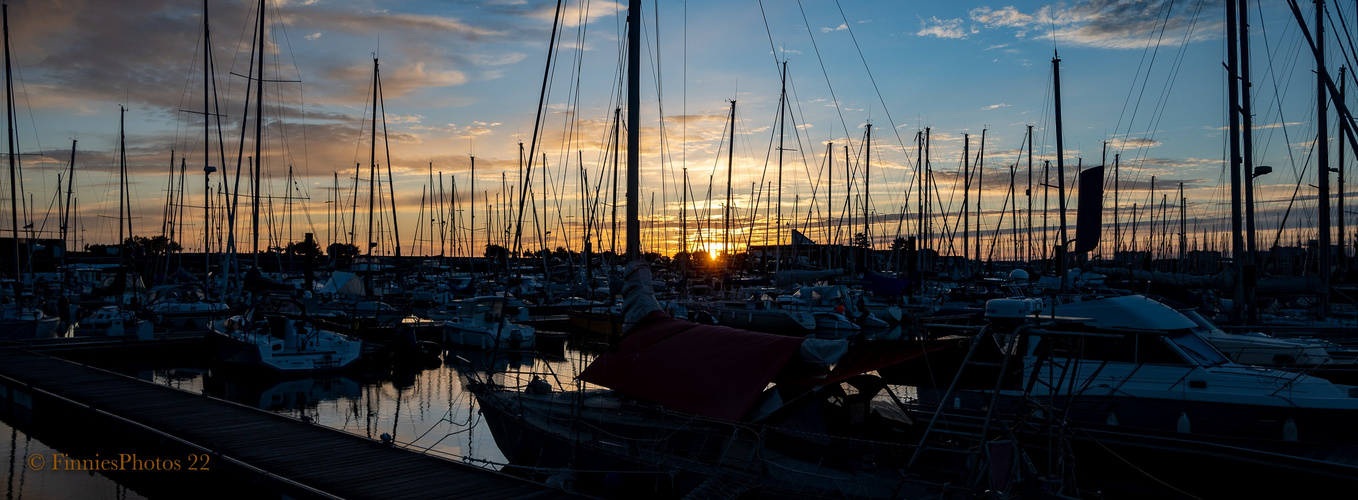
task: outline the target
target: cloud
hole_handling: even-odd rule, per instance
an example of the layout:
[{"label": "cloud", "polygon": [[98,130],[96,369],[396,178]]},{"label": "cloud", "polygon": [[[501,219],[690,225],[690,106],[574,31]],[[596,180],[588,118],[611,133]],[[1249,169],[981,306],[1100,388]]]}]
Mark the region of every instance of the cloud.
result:
[{"label": "cloud", "polygon": [[1007,103],[998,103],[990,105],[980,108],[983,110],[992,110],[1012,106]]},{"label": "cloud", "polygon": [[[562,23],[566,28],[573,28],[596,21],[605,17],[610,17],[626,11],[625,5],[615,2],[575,2],[567,5],[561,15]],[[551,3],[544,3],[542,7],[532,12],[529,16],[551,23],[556,15],[556,8]]]},{"label": "cloud", "polygon": [[968,37],[968,32],[961,27],[962,19],[958,18],[943,20],[932,16],[927,20],[921,19],[921,29],[915,34],[922,37],[929,36],[948,39],[964,39]]},{"label": "cloud", "polygon": [[1203,16],[1204,8],[1202,3],[1178,2],[1171,0],[1130,1],[1126,0],[1083,0],[1068,5],[1064,3],[1043,6],[1025,14],[1012,6],[996,9],[986,6],[974,8],[968,12],[969,19],[988,29],[1012,31],[1016,39],[1023,39],[1040,32],[1040,38],[1056,38],[1063,43],[1092,47],[1118,49],[1140,49],[1158,43],[1179,43],[1187,32],[1192,29],[1191,41],[1200,41],[1217,37],[1221,30],[1217,29],[1220,23],[1216,16]]},{"label": "cloud", "polygon": [[972,9],[969,13],[969,18],[988,27],[1026,27],[1032,24],[1033,20],[1033,16],[1019,12],[1014,6],[1008,6],[995,10],[985,6]]},{"label": "cloud", "polygon": [[1133,149],[1157,147],[1161,145],[1161,142],[1148,138],[1126,138],[1119,142],[1121,143],[1119,149]]},{"label": "cloud", "polygon": [[847,24],[842,23],[838,26],[833,28],[825,27],[819,29],[824,33],[828,33],[836,31],[844,31],[848,29]]},{"label": "cloud", "polygon": [[322,37],[322,33],[318,32],[316,32],[309,35],[306,35],[304,38],[309,41],[313,41],[318,39]]}]

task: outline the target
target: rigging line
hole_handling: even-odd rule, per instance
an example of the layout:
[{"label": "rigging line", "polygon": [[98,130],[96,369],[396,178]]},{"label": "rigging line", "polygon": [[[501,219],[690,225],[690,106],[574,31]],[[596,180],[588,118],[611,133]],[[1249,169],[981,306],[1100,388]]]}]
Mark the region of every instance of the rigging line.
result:
[{"label": "rigging line", "polygon": [[1200,15],[1203,4],[1200,0],[1185,33],[1175,59],[1171,64],[1170,72],[1166,77],[1166,84],[1163,88],[1157,105],[1153,112],[1154,118],[1148,123],[1145,134],[1148,140],[1139,148],[1134,159],[1138,167],[1133,176],[1133,184],[1139,180],[1147,160],[1150,146],[1155,136],[1155,131],[1168,106],[1169,96],[1174,84],[1177,80],[1177,74],[1181,69],[1187,50]]},{"label": "rigging line", "polygon": [[[1264,51],[1268,58],[1268,74],[1273,83],[1273,93],[1274,101],[1277,105],[1280,127],[1284,136],[1284,143],[1288,146],[1284,148],[1287,153],[1290,166],[1299,180],[1302,176],[1302,172],[1298,170],[1297,163],[1291,143],[1286,119],[1283,113],[1281,96],[1279,94],[1276,70],[1274,68],[1274,53],[1270,51]],[[1260,23],[1261,32],[1264,38],[1265,46],[1269,45],[1269,40],[1266,28],[1267,23]],[[1278,220],[1279,238],[1284,220]],[[1262,6],[1259,5],[1260,19],[1262,19]],[[1301,58],[1290,58],[1295,62]],[[1291,79],[1287,81],[1290,88]],[[1277,238],[1275,238],[1274,247],[1277,243]],[[1279,43],[1278,50],[1282,49]]]},{"label": "rigging line", "polygon": [[[654,27],[655,51],[647,50],[648,60],[651,64],[657,96],[657,105],[660,146],[661,192],[661,240],[667,252],[669,248],[669,202],[670,190],[681,190],[680,188],[668,186],[681,184],[673,178],[676,174],[673,164],[673,156],[668,138],[663,107],[663,89],[659,23],[658,0],[654,0],[658,3],[653,10],[655,16]],[[664,175],[667,156],[669,160],[668,175]],[[643,37],[647,43],[652,37]],[[655,223],[653,217],[652,222],[652,229]],[[646,27],[643,21],[643,32]]]},{"label": "rigging line", "polygon": [[[805,173],[807,177],[807,182],[810,182],[811,177],[809,166],[806,161],[807,151],[810,151],[811,158],[813,162],[819,162],[816,158],[814,148],[810,148],[810,139],[808,133],[807,141],[804,145],[802,138],[802,130],[796,125],[803,120],[796,120],[796,114],[792,113],[792,107],[789,107],[789,113],[793,114],[794,122],[794,139],[797,146]],[[805,114],[802,110],[801,105],[801,101],[797,94],[794,82],[792,89],[796,111],[800,113],[805,121]],[[815,204],[815,197],[817,190],[815,185],[811,186],[812,196],[810,204]]]},{"label": "rigging line", "polygon": [[[1349,44],[1346,46],[1341,43],[1336,45],[1340,46],[1340,51],[1343,55],[1346,62],[1350,68],[1354,68],[1354,61],[1350,58],[1350,54],[1355,48],[1353,39],[1343,15],[1342,7],[1336,5],[1336,9],[1330,9],[1325,11],[1327,17],[1329,17],[1331,25],[1339,24],[1342,28]],[[1333,18],[1330,14],[1332,10],[1338,10],[1341,23],[1335,23]],[[1358,78],[1353,77],[1351,72],[1350,76],[1358,85]]]},{"label": "rigging line", "polygon": [[[909,148],[905,147],[897,126],[893,119],[872,73],[850,24],[847,19],[839,0],[835,0],[838,9],[847,31],[864,66],[865,70],[882,106],[884,112],[902,150],[907,160],[904,170],[911,173],[910,164],[912,157]],[[914,171],[905,191],[905,206],[909,206],[911,190],[915,185],[920,173]]]},{"label": "rigging line", "polygon": [[[557,5],[558,14],[554,17],[554,21],[544,73],[542,88],[537,109],[537,116],[530,142],[529,157],[527,163],[527,173],[522,188],[525,192],[530,184],[533,157],[536,153],[539,130],[538,123],[543,120],[544,106],[547,97],[552,63],[554,59],[552,55],[555,50],[559,20],[561,15],[562,0],[558,0]],[[520,245],[523,205],[525,200],[520,196],[516,227],[516,238],[514,252],[520,252]]]},{"label": "rigging line", "polygon": [[[306,136],[306,125],[307,115],[304,94],[305,86],[298,85],[299,98],[298,111],[301,116],[301,122],[302,160],[301,164],[303,177],[309,176],[309,170],[307,166],[306,160],[308,156]],[[276,24],[283,32],[283,38],[288,48],[289,55],[292,60],[293,68],[296,75],[296,80],[301,81],[300,67],[297,63],[296,57],[286,30],[286,23],[281,22]],[[289,164],[296,165],[297,161],[290,161]]]},{"label": "rigging line", "polygon": [[779,53],[772,39],[771,30],[768,23],[767,15],[762,0],[758,0],[760,11],[766,32],[770,45],[771,52],[769,53],[775,58],[775,68],[779,67],[782,63],[779,59]]},{"label": "rigging line", "polygon": [[[1159,34],[1153,41],[1148,37],[1146,46],[1143,50],[1142,57],[1137,69],[1137,74],[1139,75],[1146,58],[1147,51],[1151,54],[1150,63],[1141,82],[1141,90],[1138,94],[1136,104],[1133,108],[1132,115],[1128,122],[1128,135],[1134,122],[1147,86],[1160,47],[1164,37],[1174,2],[1172,1],[1166,4],[1164,19],[1160,26]],[[1134,79],[1114,129],[1116,135],[1121,129],[1122,119],[1137,83]],[[1119,151],[1125,149],[1126,139],[1125,136],[1118,148]],[[1150,50],[1153,44],[1154,49]]]},{"label": "rigging line", "polygon": [[820,66],[832,99],[837,114],[846,133],[846,142],[852,149],[852,138],[846,122],[840,102],[837,98],[830,80],[829,75],[819,51],[814,35],[811,31],[809,21],[805,13],[801,0],[797,0],[799,8],[807,28],[807,32],[812,44],[818,62]]}]

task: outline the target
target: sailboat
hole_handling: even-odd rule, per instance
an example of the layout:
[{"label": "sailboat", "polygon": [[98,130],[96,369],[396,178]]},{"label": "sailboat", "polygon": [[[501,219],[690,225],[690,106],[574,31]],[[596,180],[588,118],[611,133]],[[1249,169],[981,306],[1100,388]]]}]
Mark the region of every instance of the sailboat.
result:
[{"label": "sailboat", "polygon": [[[301,303],[290,298],[271,295],[261,289],[254,299],[253,305],[243,314],[212,321],[208,328],[207,343],[215,361],[260,368],[276,373],[306,373],[340,370],[352,367],[361,358],[363,345],[362,341],[325,329],[311,319]],[[252,70],[251,83],[255,85],[256,95],[262,98],[263,72],[263,52],[265,44],[265,1],[260,0],[255,45],[258,69]],[[259,140],[263,128],[262,109],[257,100],[255,118],[257,159],[261,144]],[[256,162],[255,172],[258,177],[260,162]],[[258,262],[252,272],[258,272]],[[255,236],[257,242],[258,229],[256,225]]]},{"label": "sailboat", "polygon": [[7,3],[3,7],[3,28],[6,69],[7,139],[8,147],[12,233],[13,243],[13,281],[0,282],[0,338],[17,339],[49,338],[56,335],[59,318],[46,316],[33,302],[33,298],[25,296],[20,278],[22,274],[20,250],[20,225],[18,219],[19,210],[17,204],[18,196],[16,179],[17,145],[16,118],[13,99],[13,83],[10,71],[10,44]]},{"label": "sailboat", "polygon": [[124,124],[126,109],[120,107],[120,138],[119,153],[120,175],[118,233],[120,266],[113,278],[113,304],[102,306],[79,320],[73,332],[74,336],[114,337],[133,336],[140,340],[150,340],[153,336],[153,326],[150,321],[139,318],[134,306],[137,302],[128,297],[140,298],[140,277],[127,270],[128,263],[127,259],[128,249],[123,236],[124,221],[130,221],[130,205],[126,188],[126,179],[127,169]]}]

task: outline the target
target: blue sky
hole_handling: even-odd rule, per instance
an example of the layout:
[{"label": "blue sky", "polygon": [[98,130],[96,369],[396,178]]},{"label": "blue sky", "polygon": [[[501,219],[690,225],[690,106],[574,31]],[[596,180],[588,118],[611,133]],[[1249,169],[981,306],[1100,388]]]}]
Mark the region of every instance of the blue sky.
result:
[{"label": "blue sky", "polygon": [[[843,144],[861,148],[865,123],[873,123],[871,203],[879,245],[893,237],[909,191],[908,233],[918,197],[913,192],[916,130],[931,127],[931,159],[944,207],[956,212],[961,201],[954,188],[966,133],[974,155],[985,132],[984,226],[995,226],[1027,126],[1034,126],[1036,164],[1055,158],[1050,59],[1060,51],[1067,164],[1099,165],[1104,140],[1122,159],[1122,207],[1148,202],[1150,176],[1156,176],[1157,195],[1184,182],[1194,235],[1222,229],[1225,135],[1224,6],[1218,1],[939,2],[779,1],[692,1],[644,2],[642,214],[666,229],[647,240],[656,251],[678,251],[681,172],[689,167],[691,232],[702,217],[719,227],[727,173],[723,137],[730,98],[738,101],[734,182],[739,226],[748,227],[756,198],[764,208],[775,195],[752,192],[751,183],[776,179],[776,122],[779,98],[779,61],[787,60],[789,104],[782,188],[784,220],[817,240],[844,239],[815,222],[843,209],[846,191],[862,196],[861,152],[853,185],[844,179]],[[333,175],[339,173],[342,206],[350,207],[355,163],[367,177],[373,53],[380,57],[387,131],[403,251],[410,255],[421,198],[430,167],[443,174],[445,197],[455,175],[468,220],[469,155],[477,156],[477,245],[503,230],[485,228],[492,214],[504,214],[502,184],[518,183],[518,141],[530,142],[556,4],[542,1],[269,0],[266,79],[289,81],[266,85],[265,193],[275,197],[275,235],[286,241],[312,230],[328,244]],[[136,232],[159,235],[172,149],[188,168],[185,227],[179,238],[190,251],[202,249],[202,115],[203,97],[201,2],[173,0],[14,2],[10,11],[21,151],[45,155],[22,157],[37,227],[56,228],[55,211],[43,222],[74,138],[78,140],[76,190],[84,244],[113,241],[116,213],[118,105],[129,107],[126,130]],[[535,226],[528,214],[524,234],[553,231],[546,244],[578,248],[580,159],[592,186],[604,172],[602,150],[616,101],[624,5],[566,2],[532,182],[534,201],[551,200]],[[1293,16],[1282,1],[1251,4],[1257,163],[1275,167],[1258,189],[1261,228],[1275,228],[1300,178],[1300,196],[1314,198],[1315,168],[1305,169],[1314,139],[1313,68]],[[208,0],[228,171],[234,175],[246,91],[249,55],[255,0]],[[289,165],[297,179],[291,237],[282,205]],[[1301,204],[1291,215],[1287,227],[1308,226],[1315,212]],[[366,238],[367,186],[362,186],[356,242]],[[836,144],[833,184],[822,169],[827,141]],[[1343,52],[1330,31],[1331,68],[1339,67]],[[254,154],[252,117],[246,121],[245,156]],[[761,207],[751,230],[757,244],[767,212]],[[541,192],[541,157],[545,152],[549,187]],[[1330,12],[1353,23],[1352,4]],[[1026,157],[1017,174],[1026,183]],[[1314,6],[1301,5],[1309,23]],[[378,164],[387,164],[380,141]]]}]

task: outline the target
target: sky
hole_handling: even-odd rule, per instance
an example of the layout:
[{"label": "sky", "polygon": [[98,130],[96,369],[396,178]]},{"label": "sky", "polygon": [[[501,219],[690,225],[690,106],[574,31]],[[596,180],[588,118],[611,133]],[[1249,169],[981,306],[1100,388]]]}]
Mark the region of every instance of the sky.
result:
[{"label": "sky", "polygon": [[[1177,188],[1183,184],[1191,245],[1221,248],[1228,204],[1224,3],[1218,1],[930,2],[925,1],[642,1],[641,211],[647,249],[673,254],[686,234],[689,248],[718,251],[726,196],[730,100],[736,101],[731,247],[789,238],[794,227],[818,242],[846,242],[859,228],[865,198],[875,247],[918,231],[917,133],[928,127],[935,227],[959,227],[963,148],[979,171],[967,201],[975,206],[978,183],[987,254],[1028,246],[988,235],[1011,227],[1010,164],[1022,212],[1031,198],[1039,227],[1044,197],[1055,211],[1058,195],[1040,188],[1043,161],[1052,161],[1050,184],[1057,184],[1052,58],[1059,53],[1066,187],[1072,187],[1077,169],[1119,160],[1119,246],[1112,233],[1112,180],[1105,181],[1105,238],[1099,252],[1163,245],[1179,212]],[[520,0],[266,0],[260,248],[285,245],[311,231],[321,243],[379,241],[375,252],[391,254],[395,228],[404,255],[464,254],[491,241],[507,245],[520,195],[520,157],[531,158],[529,203],[523,213],[523,246],[580,249],[583,221],[597,219],[595,250],[610,249],[613,114],[621,95],[625,2],[555,2]],[[123,126],[133,233],[160,235],[167,210],[183,212],[174,236],[188,252],[223,248],[225,192],[249,194],[256,128],[254,89],[248,91],[258,0],[207,0],[215,94],[205,115],[203,2],[188,0],[48,0],[10,2],[8,9],[19,159],[26,220],[46,237],[57,237],[59,186],[74,150],[73,248],[118,239],[120,107],[127,109]],[[1315,88],[1313,60],[1286,2],[1250,2],[1255,164],[1274,168],[1255,182],[1260,245],[1315,238]],[[1352,2],[1330,8],[1327,50],[1331,71],[1353,58],[1350,34],[1335,28],[1358,17]],[[237,213],[238,248],[251,249],[251,199],[239,197]],[[205,226],[203,165],[218,169],[208,177],[214,220]],[[379,60],[381,97],[373,141],[374,56]],[[1026,134],[1031,125],[1036,180],[1029,194]],[[369,200],[381,200],[372,227],[367,224]],[[379,192],[369,189],[373,164],[381,173]],[[1304,1],[1301,12],[1311,23],[1315,6]],[[390,222],[393,184],[397,227]],[[1130,238],[1133,203],[1138,235]],[[786,62],[786,107],[780,98]],[[1147,239],[1154,220],[1159,243]],[[960,239],[942,252],[960,252]]]}]

